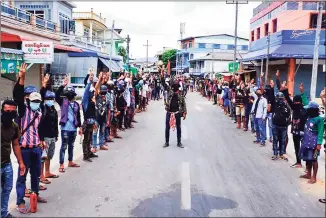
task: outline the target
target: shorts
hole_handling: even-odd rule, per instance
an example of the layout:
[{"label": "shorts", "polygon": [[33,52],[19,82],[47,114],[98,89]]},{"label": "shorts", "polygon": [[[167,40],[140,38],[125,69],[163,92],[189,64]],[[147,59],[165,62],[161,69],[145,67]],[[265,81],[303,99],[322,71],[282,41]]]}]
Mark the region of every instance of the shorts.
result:
[{"label": "shorts", "polygon": [[236,116],[243,116],[244,118],[245,114],[245,107],[244,106],[240,107],[241,106],[236,106]]},{"label": "shorts", "polygon": [[[53,157],[55,152],[55,148],[56,140],[55,138],[46,138],[45,136],[44,140],[47,145],[47,148],[43,150],[44,153],[45,151],[47,155],[47,159],[51,160]],[[43,153],[42,156],[43,158]]]}]

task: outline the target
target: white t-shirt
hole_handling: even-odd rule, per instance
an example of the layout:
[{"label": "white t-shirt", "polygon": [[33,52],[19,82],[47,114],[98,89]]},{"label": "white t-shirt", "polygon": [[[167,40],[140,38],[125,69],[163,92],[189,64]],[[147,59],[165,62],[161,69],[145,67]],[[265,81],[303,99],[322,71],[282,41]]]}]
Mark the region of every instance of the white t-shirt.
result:
[{"label": "white t-shirt", "polygon": [[149,88],[147,84],[144,84],[142,90],[142,97],[147,97],[147,93],[149,90]]}]

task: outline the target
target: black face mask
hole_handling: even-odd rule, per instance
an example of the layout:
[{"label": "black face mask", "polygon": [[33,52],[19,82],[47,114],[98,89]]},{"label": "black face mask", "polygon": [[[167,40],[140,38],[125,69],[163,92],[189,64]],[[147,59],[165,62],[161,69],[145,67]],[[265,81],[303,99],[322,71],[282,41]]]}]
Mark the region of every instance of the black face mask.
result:
[{"label": "black face mask", "polygon": [[14,111],[6,112],[2,110],[1,111],[1,122],[5,125],[10,125],[12,123],[13,119],[15,119],[17,115],[17,111]]},{"label": "black face mask", "polygon": [[106,95],[108,93],[106,92],[100,92],[101,95]]},{"label": "black face mask", "polygon": [[308,108],[307,111],[307,116],[311,118],[318,117],[319,115],[319,108]]},{"label": "black face mask", "polygon": [[303,108],[303,106],[300,102],[300,104],[293,104],[292,106],[294,111],[297,111]]}]

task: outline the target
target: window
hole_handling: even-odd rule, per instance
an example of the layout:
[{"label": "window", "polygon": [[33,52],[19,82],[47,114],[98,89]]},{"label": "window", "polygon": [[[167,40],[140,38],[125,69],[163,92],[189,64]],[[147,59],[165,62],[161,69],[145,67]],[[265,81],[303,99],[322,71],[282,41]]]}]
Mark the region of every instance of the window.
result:
[{"label": "window", "polygon": [[[309,28],[317,28],[317,26],[318,14],[311,14],[310,20],[310,24]],[[326,28],[326,14],[323,14],[322,17],[322,24],[321,28]]]},{"label": "window", "polygon": [[254,31],[255,30],[251,31],[251,41],[254,41]]},{"label": "window", "polygon": [[267,22],[264,27],[265,27],[265,36],[267,36],[269,31],[269,24]]},{"label": "window", "polygon": [[247,51],[248,49],[248,45],[242,45],[241,48],[242,46],[241,50]]},{"label": "window", "polygon": [[317,10],[317,2],[303,2],[302,9],[303,10]]},{"label": "window", "polygon": [[227,50],[234,50],[235,46],[233,45],[227,45]]},{"label": "window", "polygon": [[39,18],[44,19],[45,15],[44,17],[45,14],[43,10],[36,10],[38,11],[34,10],[28,10],[29,13],[33,14]]},{"label": "window", "polygon": [[[69,21],[70,20],[69,17],[64,14],[63,15],[60,11],[59,15],[60,25],[60,30],[62,33],[69,34],[69,29],[70,31],[69,24],[70,24]],[[85,29],[84,31],[84,36],[85,34]],[[88,33],[87,31],[87,35],[88,37]]]},{"label": "window", "polygon": [[260,28],[257,28],[257,40],[260,39]]},{"label": "window", "polygon": [[189,48],[192,48],[192,42],[189,42]]},{"label": "window", "polygon": [[298,2],[288,2],[286,3],[287,5],[287,10],[298,10]]},{"label": "window", "polygon": [[182,47],[183,49],[187,49],[187,43],[184,43]]},{"label": "window", "polygon": [[219,44],[213,44],[213,49],[220,49],[221,45]]},{"label": "window", "polygon": [[277,32],[277,19],[275,19],[272,21],[273,25],[273,33]]},{"label": "window", "polygon": [[206,48],[206,43],[198,43],[198,48]]}]

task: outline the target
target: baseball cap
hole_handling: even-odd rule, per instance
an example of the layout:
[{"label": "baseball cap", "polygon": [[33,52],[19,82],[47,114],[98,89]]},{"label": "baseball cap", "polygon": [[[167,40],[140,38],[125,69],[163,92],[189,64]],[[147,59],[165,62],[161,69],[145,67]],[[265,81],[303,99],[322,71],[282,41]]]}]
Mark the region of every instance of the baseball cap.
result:
[{"label": "baseball cap", "polygon": [[309,104],[303,107],[306,109],[313,108],[319,108],[319,104],[315,102],[311,102],[313,101],[309,102]]},{"label": "baseball cap", "polygon": [[30,85],[30,86],[25,87],[24,90],[24,94],[27,95],[32,93],[33,92],[37,92],[37,90],[35,86]]},{"label": "baseball cap", "polygon": [[42,100],[42,99],[40,94],[36,92],[32,92],[29,97],[29,100],[32,101],[38,101],[36,100],[40,101]]}]

